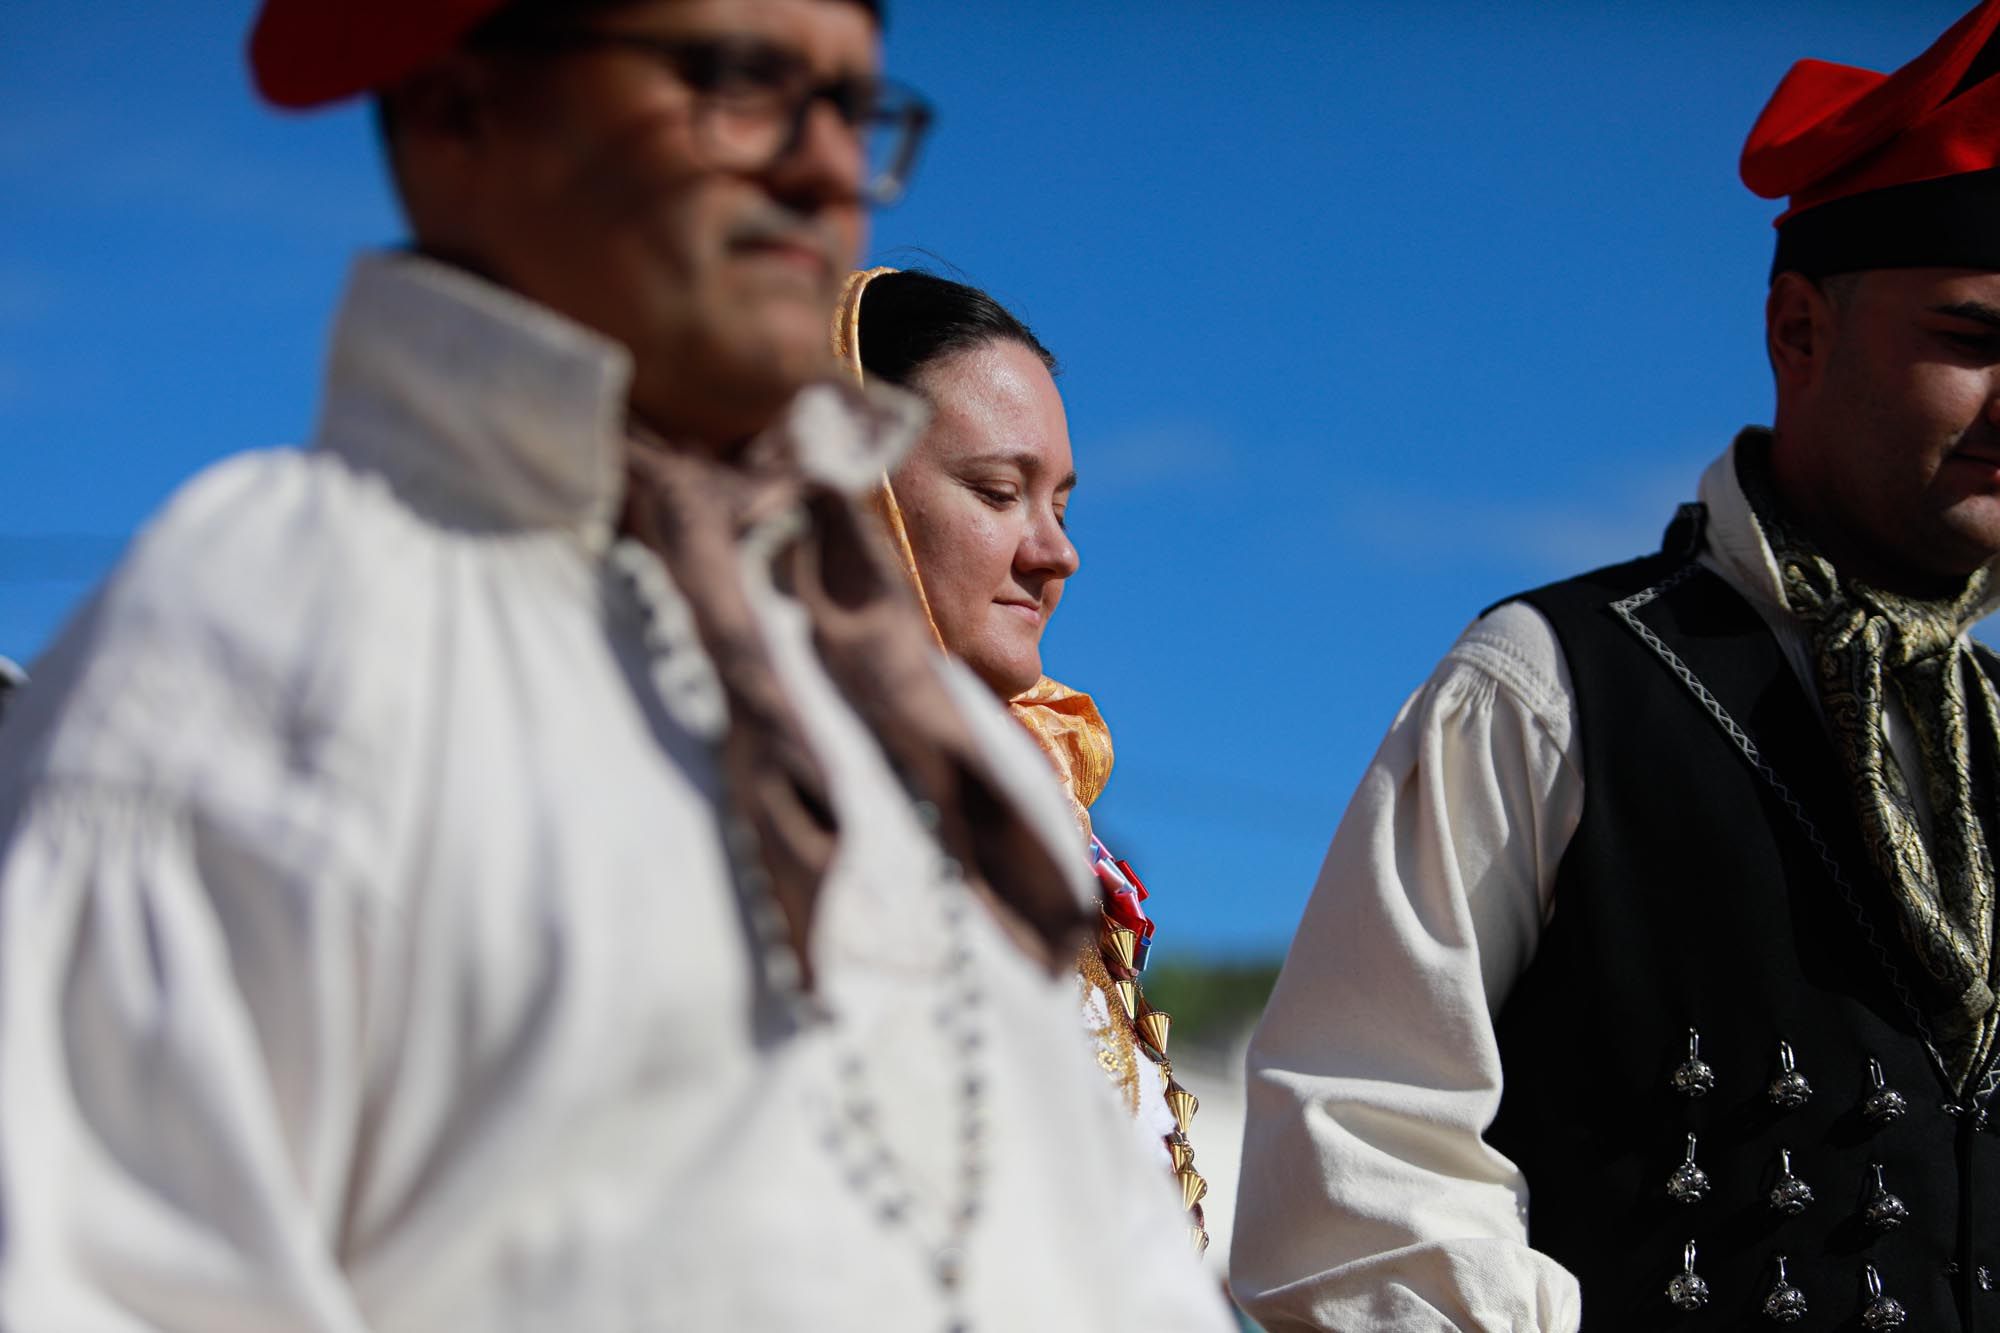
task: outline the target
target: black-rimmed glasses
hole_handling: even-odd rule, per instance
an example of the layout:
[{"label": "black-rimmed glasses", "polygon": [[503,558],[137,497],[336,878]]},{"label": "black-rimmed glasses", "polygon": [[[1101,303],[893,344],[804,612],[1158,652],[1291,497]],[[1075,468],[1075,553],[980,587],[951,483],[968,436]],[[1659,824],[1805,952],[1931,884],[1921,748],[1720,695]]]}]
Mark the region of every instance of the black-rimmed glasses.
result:
[{"label": "black-rimmed glasses", "polygon": [[891,81],[862,75],[817,82],[798,54],[762,40],[742,38],[686,38],[595,28],[543,28],[506,34],[503,44],[510,49],[537,52],[611,47],[631,50],[652,58],[692,93],[697,149],[714,165],[728,170],[761,171],[797,148],[813,105],[824,100],[860,142],[866,161],[865,199],[878,206],[892,204],[903,195],[934,114],[928,101],[912,89]]}]

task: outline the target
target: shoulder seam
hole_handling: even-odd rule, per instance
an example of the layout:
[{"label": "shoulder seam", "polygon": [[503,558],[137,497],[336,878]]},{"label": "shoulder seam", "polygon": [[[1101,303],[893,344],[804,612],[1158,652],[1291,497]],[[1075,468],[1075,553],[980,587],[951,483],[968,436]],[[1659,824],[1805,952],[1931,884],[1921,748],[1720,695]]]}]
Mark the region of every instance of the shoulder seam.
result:
[{"label": "shoulder seam", "polygon": [[[1499,638],[1461,639],[1447,655],[1447,662],[1457,662],[1489,679],[1521,704],[1552,739],[1565,728],[1560,725],[1564,717],[1563,694],[1558,681],[1545,676],[1514,647]],[[1551,628],[1549,632],[1554,650],[1560,657],[1562,649]]]}]

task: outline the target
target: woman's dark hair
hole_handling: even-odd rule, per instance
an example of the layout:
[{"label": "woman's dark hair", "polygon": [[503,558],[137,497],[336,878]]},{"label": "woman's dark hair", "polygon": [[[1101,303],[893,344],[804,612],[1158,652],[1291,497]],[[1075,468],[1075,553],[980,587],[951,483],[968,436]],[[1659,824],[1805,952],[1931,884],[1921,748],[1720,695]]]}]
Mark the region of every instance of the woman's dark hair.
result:
[{"label": "woman's dark hair", "polygon": [[948,355],[1003,341],[1017,342],[1035,354],[1053,376],[1059,369],[1055,358],[1026,324],[983,291],[917,269],[881,274],[863,288],[859,314],[859,350],[862,366],[868,377],[904,386],[924,367]]}]

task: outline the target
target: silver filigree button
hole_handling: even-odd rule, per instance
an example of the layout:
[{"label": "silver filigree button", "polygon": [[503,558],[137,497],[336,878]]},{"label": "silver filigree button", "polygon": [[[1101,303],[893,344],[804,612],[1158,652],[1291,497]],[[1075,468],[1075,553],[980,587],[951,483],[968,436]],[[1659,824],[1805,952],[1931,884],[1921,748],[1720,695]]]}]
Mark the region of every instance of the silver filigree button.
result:
[{"label": "silver filigree button", "polygon": [[1676,1067],[1670,1078],[1670,1085],[1677,1092],[1691,1098],[1699,1098],[1711,1092],[1716,1084],[1714,1070],[1700,1058],[1700,1037],[1697,1029],[1691,1027],[1688,1031],[1688,1054],[1686,1060]]},{"label": "silver filigree button", "polygon": [[1804,1106],[1810,1099],[1812,1091],[1809,1081],[1797,1071],[1794,1053],[1788,1041],[1780,1040],[1778,1054],[1779,1072],[1772,1080],[1767,1091],[1769,1101],[1779,1109],[1790,1110]]},{"label": "silver filigree button", "polygon": [[1701,1201],[1709,1192],[1711,1184],[1708,1174],[1696,1163],[1696,1136],[1690,1132],[1687,1138],[1686,1158],[1670,1175],[1665,1186],[1667,1195],[1676,1202],[1691,1204]]},{"label": "silver filigree button", "polygon": [[1861,1314],[1862,1326],[1874,1332],[1897,1329],[1905,1324],[1908,1316],[1900,1303],[1884,1294],[1881,1277],[1873,1264],[1868,1264],[1864,1270],[1864,1279],[1869,1299]]},{"label": "silver filigree button", "polygon": [[1763,1301],[1761,1308],[1764,1315],[1775,1322],[1785,1324],[1795,1323],[1809,1311],[1805,1294],[1790,1282],[1787,1275],[1787,1258],[1781,1253],[1775,1256],[1776,1276],[1773,1284]]},{"label": "silver filigree button", "polygon": [[1703,1308],[1709,1300],[1709,1285],[1694,1272],[1696,1247],[1692,1238],[1685,1246],[1683,1271],[1672,1278],[1665,1289],[1666,1298],[1679,1310],[1694,1311]]},{"label": "silver filigree button", "polygon": [[1861,1105],[1861,1114],[1872,1125],[1879,1128],[1898,1120],[1908,1111],[1908,1100],[1902,1093],[1886,1085],[1883,1069],[1878,1059],[1870,1058],[1868,1064],[1870,1088]]},{"label": "silver filigree button", "polygon": [[1779,1176],[1767,1197],[1771,1207],[1783,1215],[1794,1216],[1802,1212],[1813,1200],[1814,1195],[1810,1186],[1795,1175],[1792,1168],[1791,1153],[1788,1148],[1779,1150]]},{"label": "silver filigree button", "polygon": [[1872,1230],[1879,1232],[1889,1231],[1901,1226],[1909,1218],[1909,1209],[1903,1200],[1885,1187],[1883,1164],[1871,1162],[1872,1184],[1862,1210],[1863,1223]]}]

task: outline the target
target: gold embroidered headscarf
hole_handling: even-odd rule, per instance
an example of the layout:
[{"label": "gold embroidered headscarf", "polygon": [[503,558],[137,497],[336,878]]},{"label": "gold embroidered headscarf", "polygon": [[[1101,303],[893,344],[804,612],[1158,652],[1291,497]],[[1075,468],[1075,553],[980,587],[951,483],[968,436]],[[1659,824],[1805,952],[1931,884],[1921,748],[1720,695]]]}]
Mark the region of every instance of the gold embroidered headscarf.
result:
[{"label": "gold embroidered headscarf", "polygon": [[[1009,701],[1009,709],[1036,740],[1057,771],[1080,829],[1088,836],[1091,829],[1088,808],[1102,792],[1112,769],[1114,754],[1109,729],[1090,696],[1043,675],[1034,686]],[[832,351],[859,381],[865,378],[860,356],[859,323],[862,295],[868,283],[878,276],[898,271],[888,266],[854,272],[846,283],[832,333]],[[903,515],[887,475],[870,499],[879,514],[933,632],[938,634]]]}]

